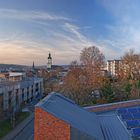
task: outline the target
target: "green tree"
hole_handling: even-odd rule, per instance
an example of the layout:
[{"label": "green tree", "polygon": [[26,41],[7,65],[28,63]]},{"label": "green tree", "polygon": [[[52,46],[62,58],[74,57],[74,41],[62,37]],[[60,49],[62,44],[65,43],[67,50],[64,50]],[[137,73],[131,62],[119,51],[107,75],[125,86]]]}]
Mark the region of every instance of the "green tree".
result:
[{"label": "green tree", "polygon": [[140,89],[140,80],[138,80],[137,83],[137,88]]},{"label": "green tree", "polygon": [[127,83],[124,88],[125,93],[126,97],[126,100],[128,100],[130,95],[131,95],[132,85],[133,84]]},{"label": "green tree", "polygon": [[136,88],[138,91],[138,98],[140,95],[140,80],[138,80],[136,84]]},{"label": "green tree", "polygon": [[110,81],[108,81],[106,82],[105,83],[101,89],[102,93],[102,97],[105,98],[106,101],[110,103],[111,101],[112,103],[115,97],[114,90],[113,92],[113,87]]}]

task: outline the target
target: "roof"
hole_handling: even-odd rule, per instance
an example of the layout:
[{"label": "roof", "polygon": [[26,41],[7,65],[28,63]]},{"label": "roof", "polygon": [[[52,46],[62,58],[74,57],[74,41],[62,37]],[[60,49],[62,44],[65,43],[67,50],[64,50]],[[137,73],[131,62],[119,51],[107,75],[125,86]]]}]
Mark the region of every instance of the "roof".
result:
[{"label": "roof", "polygon": [[116,111],[112,111],[110,112],[100,113],[102,114],[98,115],[103,132],[105,139],[106,140],[132,140],[132,139],[128,131],[123,124],[119,119],[116,113],[114,112]]},{"label": "roof", "polygon": [[18,84],[18,82],[16,81],[1,81],[0,83],[0,87],[9,86],[14,86]]},{"label": "roof", "polygon": [[62,120],[69,124],[70,124],[70,126],[76,129],[89,135],[98,140],[104,140],[104,136],[103,136],[99,121],[96,114],[94,113],[89,112],[83,108],[77,105],[72,101],[68,99],[60,94],[54,92],[52,93],[46,97],[40,102],[35,106],[38,107],[49,113]]},{"label": "roof", "polygon": [[[140,99],[135,99],[133,100],[121,101],[112,103],[108,103],[96,105],[84,107],[84,108],[88,110],[93,109],[99,107],[105,107],[103,108],[108,107],[109,107],[113,105],[116,106],[114,105],[118,105],[118,103],[123,105],[124,104],[130,103],[133,102],[140,102]],[[117,107],[115,108],[111,109],[113,110],[119,108]],[[106,111],[105,110],[105,112],[106,112]],[[107,112],[108,112],[108,111],[107,110]]]},{"label": "roof", "polygon": [[20,81],[20,86],[21,88],[25,88],[33,85],[34,84],[32,80],[27,80],[23,81]]},{"label": "roof", "polygon": [[38,83],[41,79],[41,81],[44,79],[40,78],[32,77],[34,78],[27,78],[20,81],[1,81],[0,83],[0,87],[9,86],[13,86],[20,85],[20,88],[25,88],[31,86],[35,83],[37,82]]},{"label": "roof", "polygon": [[22,72],[21,72],[10,72],[9,75],[11,77],[22,76],[26,74]]}]

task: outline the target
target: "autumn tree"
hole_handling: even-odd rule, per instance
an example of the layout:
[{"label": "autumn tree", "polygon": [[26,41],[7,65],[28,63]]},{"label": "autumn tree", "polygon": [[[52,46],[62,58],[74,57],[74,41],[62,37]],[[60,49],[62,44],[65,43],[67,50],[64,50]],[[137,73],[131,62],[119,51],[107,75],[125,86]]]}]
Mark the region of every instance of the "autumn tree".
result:
[{"label": "autumn tree", "polygon": [[140,54],[135,53],[133,49],[130,49],[129,51],[124,54],[121,58],[121,61],[119,67],[119,73],[118,71],[119,78],[117,79],[117,83],[115,84],[119,85],[116,87],[119,89],[123,89],[121,90],[124,96],[124,99],[128,100],[129,98],[133,98],[137,96],[138,94],[139,96],[139,87],[137,85],[138,81],[140,78]]},{"label": "autumn tree", "polygon": [[123,57],[121,58],[122,62],[120,70],[120,74],[122,79],[124,80],[125,79],[129,79],[136,80],[140,79],[140,70],[139,72],[140,66],[140,54],[136,54],[133,49],[130,49],[129,51],[125,53]]},{"label": "autumn tree", "polygon": [[81,77],[83,75],[83,71],[81,67],[78,63],[77,61],[73,61],[70,66],[70,69],[67,75],[64,79],[64,94],[70,98],[76,101],[76,103],[80,104],[84,102],[85,101],[83,101],[85,97],[86,96],[83,96],[87,94],[83,94],[83,89],[84,91],[83,87],[84,88]]},{"label": "autumn tree", "polygon": [[66,77],[65,78],[64,83],[65,95],[67,92],[67,95],[72,96],[69,98],[71,98],[77,102],[78,103],[86,103],[91,101],[91,97],[90,94],[91,94],[93,90],[100,88],[102,83],[102,76],[103,78],[102,72],[104,64],[104,60],[105,58],[104,56],[97,47],[93,46],[94,47],[84,48],[82,51],[80,55],[80,60],[81,64],[77,64],[79,63],[77,61],[73,61],[71,64],[70,69]]},{"label": "autumn tree", "polygon": [[83,68],[86,74],[86,78],[88,79],[87,86],[90,86],[92,90],[96,88],[97,89],[101,87],[103,78],[103,74],[102,73],[105,62],[105,58],[103,54],[101,52],[97,47],[93,46],[93,47],[84,48],[81,53],[80,59],[83,66]]}]

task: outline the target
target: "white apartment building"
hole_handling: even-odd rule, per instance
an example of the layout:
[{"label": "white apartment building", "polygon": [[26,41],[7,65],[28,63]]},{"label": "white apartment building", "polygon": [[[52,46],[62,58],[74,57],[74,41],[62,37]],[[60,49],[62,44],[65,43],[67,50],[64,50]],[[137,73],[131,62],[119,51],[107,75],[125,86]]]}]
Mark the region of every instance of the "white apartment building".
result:
[{"label": "white apartment building", "polygon": [[108,75],[115,77],[118,76],[121,64],[121,60],[108,60],[107,63],[107,69]]}]

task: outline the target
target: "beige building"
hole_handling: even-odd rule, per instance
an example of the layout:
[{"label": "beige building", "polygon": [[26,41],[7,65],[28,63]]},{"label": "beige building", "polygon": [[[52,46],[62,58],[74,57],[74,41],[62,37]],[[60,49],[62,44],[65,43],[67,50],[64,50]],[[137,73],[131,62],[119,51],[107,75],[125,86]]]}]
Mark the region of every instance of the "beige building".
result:
[{"label": "beige building", "polygon": [[7,72],[5,73],[0,73],[0,81],[19,81],[24,80],[22,79],[26,77],[26,76],[25,72]]}]

